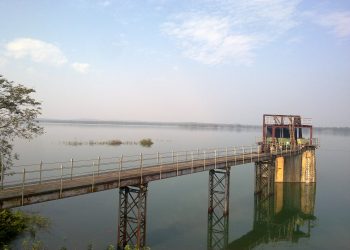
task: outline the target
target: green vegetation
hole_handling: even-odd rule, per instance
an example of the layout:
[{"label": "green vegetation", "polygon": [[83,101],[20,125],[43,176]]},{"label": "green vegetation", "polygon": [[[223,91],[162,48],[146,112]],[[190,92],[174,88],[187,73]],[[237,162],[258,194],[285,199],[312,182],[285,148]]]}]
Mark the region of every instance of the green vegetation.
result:
[{"label": "green vegetation", "polygon": [[37,230],[48,229],[50,224],[48,219],[36,214],[28,214],[24,212],[20,211],[13,211],[4,209],[0,213],[0,247],[5,249],[9,249],[7,245],[9,243],[15,238],[19,235],[25,233],[29,234],[30,238],[26,238],[22,243],[23,249],[42,249],[42,242],[35,239]]},{"label": "green vegetation", "polygon": [[[10,168],[13,164],[13,159],[17,159],[18,155],[13,152],[13,142],[15,138],[30,139],[43,133],[43,128],[38,123],[37,118],[41,113],[41,103],[37,101],[31,96],[36,90],[26,87],[20,84],[17,84],[4,78],[0,74],[0,173]],[[0,210],[0,247],[4,249],[10,249],[7,245],[13,239],[20,234],[27,233],[34,239],[37,230],[48,227],[48,220],[38,215],[30,215],[20,211]],[[40,249],[41,242],[37,241],[27,240],[23,246],[23,249]]]},{"label": "green vegetation", "polygon": [[122,143],[122,141],[118,139],[112,139],[114,140],[102,141],[96,141],[90,140],[88,144],[92,146],[93,145],[109,145],[114,146],[121,145]]},{"label": "green vegetation", "polygon": [[123,144],[127,144],[127,142],[122,142],[121,140],[117,139],[112,139],[114,140],[102,141],[96,141],[92,140],[86,141],[64,141],[63,144],[70,146],[78,146],[87,145],[91,146],[98,145],[106,145],[117,146]]},{"label": "green vegetation", "polygon": [[4,210],[0,212],[0,245],[2,246],[8,243],[9,242],[26,229],[26,217],[21,213],[17,211],[12,213],[12,212],[8,210]]},{"label": "green vegetation", "polygon": [[106,141],[106,144],[109,145],[121,145],[122,143],[122,141],[118,140],[109,140],[111,141]]},{"label": "green vegetation", "polygon": [[136,246],[132,246],[126,245],[124,249],[125,250],[151,250],[151,248],[149,247],[144,247],[140,248]]},{"label": "green vegetation", "polygon": [[79,141],[64,141],[63,144],[70,146],[79,146],[84,145],[84,143]]},{"label": "green vegetation", "polygon": [[141,146],[146,147],[150,147],[154,144],[152,140],[150,138],[146,138],[146,139],[139,140],[141,141],[139,142]]},{"label": "green vegetation", "polygon": [[22,249],[25,250],[42,250],[47,249],[44,246],[43,242],[39,240],[34,240],[36,239],[32,240],[27,238],[24,241],[23,239],[22,245]]},{"label": "green vegetation", "polygon": [[34,137],[43,133],[43,129],[38,125],[37,118],[41,113],[41,103],[32,98],[31,94],[35,93],[35,90],[7,80],[0,75],[0,172],[11,167],[12,165],[12,160],[17,158],[17,154],[13,154],[13,142],[15,138],[31,139]]}]

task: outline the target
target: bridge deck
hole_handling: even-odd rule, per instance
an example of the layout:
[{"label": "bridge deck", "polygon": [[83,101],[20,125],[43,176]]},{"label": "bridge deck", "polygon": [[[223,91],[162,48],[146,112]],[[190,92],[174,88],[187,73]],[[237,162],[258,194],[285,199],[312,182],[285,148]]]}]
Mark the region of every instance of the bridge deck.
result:
[{"label": "bridge deck", "polygon": [[212,169],[224,169],[228,167],[259,161],[263,161],[272,159],[278,155],[285,156],[299,153],[302,148],[293,149],[287,149],[271,153],[259,153],[257,148],[255,152],[245,153],[236,154],[227,154],[227,149],[225,156],[218,156],[215,150],[215,157],[199,159],[194,159],[169,163],[155,164],[153,166],[137,167],[121,170],[114,170],[97,174],[94,172],[87,174],[70,177],[52,179],[40,182],[20,183],[16,186],[5,186],[0,192],[0,209],[16,207],[69,197],[132,185],[138,185],[152,181],[190,174],[206,171]]}]

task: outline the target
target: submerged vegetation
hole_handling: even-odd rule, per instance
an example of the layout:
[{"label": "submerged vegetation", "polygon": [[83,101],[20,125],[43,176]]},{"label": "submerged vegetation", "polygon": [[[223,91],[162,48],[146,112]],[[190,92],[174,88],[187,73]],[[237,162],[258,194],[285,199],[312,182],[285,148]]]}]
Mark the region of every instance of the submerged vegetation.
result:
[{"label": "submerged vegetation", "polygon": [[146,138],[146,139],[139,140],[141,141],[139,142],[141,146],[146,147],[150,147],[154,144],[152,140],[150,138]]},{"label": "submerged vegetation", "polygon": [[140,142],[132,141],[122,141],[118,139],[115,139],[103,141],[90,140],[88,141],[80,141],[76,140],[72,141],[63,141],[63,144],[70,146],[80,146],[87,145],[91,146],[98,145],[108,145],[112,146],[127,145],[138,145],[138,144],[144,147],[151,147],[154,143],[150,138],[146,138],[139,141]]},{"label": "submerged vegetation", "polygon": [[117,139],[112,139],[114,140],[102,141],[95,141],[91,140],[87,143],[92,146],[93,145],[109,145],[114,146],[123,144],[123,142],[121,140]]},{"label": "submerged vegetation", "polygon": [[128,141],[124,141],[124,142],[118,139],[111,139],[113,140],[101,141],[90,140],[88,141],[80,141],[76,140],[72,141],[64,141],[63,144],[70,146],[78,146],[87,145],[91,146],[98,145],[103,145],[118,146],[124,144],[124,145],[128,145],[137,144],[137,142]]}]

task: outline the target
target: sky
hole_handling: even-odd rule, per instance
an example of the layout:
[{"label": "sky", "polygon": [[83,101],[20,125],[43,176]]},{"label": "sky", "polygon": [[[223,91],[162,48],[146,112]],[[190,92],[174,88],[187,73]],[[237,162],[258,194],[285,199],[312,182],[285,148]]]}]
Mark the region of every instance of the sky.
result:
[{"label": "sky", "polygon": [[350,0],[241,0],[146,0],[142,1],[112,0],[0,0],[1,19],[0,24],[0,74],[9,80],[34,88],[36,92],[35,97],[42,102],[42,118],[69,119],[85,119],[131,121],[193,122],[260,124],[264,113],[289,114],[299,114],[307,118],[312,118],[314,124],[320,126],[350,126]]}]

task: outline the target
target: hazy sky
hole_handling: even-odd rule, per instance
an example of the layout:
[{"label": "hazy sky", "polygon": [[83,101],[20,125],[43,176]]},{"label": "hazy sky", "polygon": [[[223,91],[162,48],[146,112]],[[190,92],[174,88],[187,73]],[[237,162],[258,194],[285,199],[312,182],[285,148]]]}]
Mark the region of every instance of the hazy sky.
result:
[{"label": "hazy sky", "polygon": [[350,126],[350,0],[213,0],[193,1],[157,0],[133,1],[63,0],[57,1],[21,0],[0,0],[1,19],[0,24],[0,73],[10,80],[35,88],[37,92],[37,98],[43,102],[43,118],[157,121],[181,121],[260,124],[264,113],[300,114],[313,119],[314,124],[325,126]]}]

